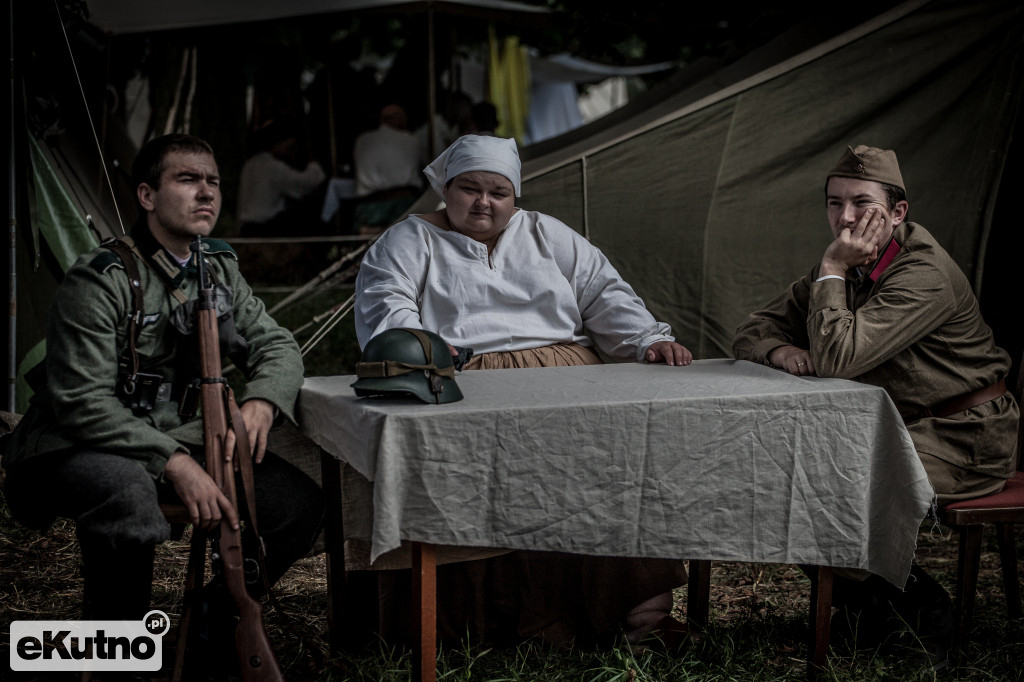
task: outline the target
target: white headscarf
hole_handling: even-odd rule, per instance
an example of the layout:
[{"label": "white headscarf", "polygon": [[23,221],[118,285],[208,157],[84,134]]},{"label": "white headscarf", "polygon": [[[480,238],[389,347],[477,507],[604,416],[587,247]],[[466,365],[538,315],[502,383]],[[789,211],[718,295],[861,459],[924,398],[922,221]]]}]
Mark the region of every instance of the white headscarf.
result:
[{"label": "white headscarf", "polygon": [[443,189],[448,181],[463,173],[473,171],[486,171],[501,174],[513,183],[516,198],[520,196],[521,165],[515,140],[491,136],[463,135],[454,141],[442,154],[423,170],[433,189],[443,198]]}]

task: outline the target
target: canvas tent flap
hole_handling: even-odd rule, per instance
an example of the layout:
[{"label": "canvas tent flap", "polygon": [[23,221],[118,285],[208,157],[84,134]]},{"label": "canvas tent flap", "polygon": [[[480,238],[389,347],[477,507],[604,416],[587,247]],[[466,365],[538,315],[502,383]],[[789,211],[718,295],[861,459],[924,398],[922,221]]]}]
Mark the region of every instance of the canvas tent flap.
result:
[{"label": "canvas tent flap", "polygon": [[96,247],[99,241],[90,228],[86,215],[67,192],[64,179],[58,174],[45,149],[32,134],[26,134],[30,162],[29,167],[31,192],[29,200],[32,230],[21,230],[17,238],[26,248],[19,249],[17,272],[21,275],[18,280],[19,324],[17,330],[19,347],[26,349],[23,356],[18,358],[15,379],[16,412],[24,412],[33,393],[24,379],[24,374],[42,360],[45,354],[45,325],[46,315],[57,287],[64,274],[80,255]]},{"label": "canvas tent flap", "polygon": [[962,2],[912,2],[810,54],[766,69],[768,77],[751,79],[738,88],[719,83],[714,96],[684,104],[683,111],[648,124],[628,123],[570,147],[525,162],[522,207],[554,214],[584,232],[610,259],[658,317],[671,323],[678,339],[701,357],[730,357],[733,332],[746,315],[816,265],[831,238],[824,214],[824,176],[848,145],[867,144],[896,150],[908,188],[910,219],[929,228],[976,284],[980,279],[985,240],[1021,94],[1024,21],[1020,4],[1012,1]]},{"label": "canvas tent flap", "polygon": [[495,18],[508,13],[544,15],[550,11],[546,8],[527,5],[509,0],[356,0],[292,0],[288,3],[277,0],[228,0],[217,2],[206,0],[181,0],[171,3],[140,2],[136,0],[88,0],[89,21],[107,32],[115,34],[138,33],[227,24],[234,24],[349,11],[394,9],[400,11],[433,9],[453,14],[481,14]]},{"label": "canvas tent flap", "polygon": [[34,137],[28,135],[33,175],[34,195],[33,226],[39,229],[64,273],[79,256],[95,248],[99,243],[81,212],[68,194]]}]

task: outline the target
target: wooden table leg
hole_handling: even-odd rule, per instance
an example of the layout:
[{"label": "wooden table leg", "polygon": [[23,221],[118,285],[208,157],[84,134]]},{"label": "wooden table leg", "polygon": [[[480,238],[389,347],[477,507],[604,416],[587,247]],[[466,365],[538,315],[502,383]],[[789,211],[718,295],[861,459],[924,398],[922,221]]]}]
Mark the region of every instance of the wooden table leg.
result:
[{"label": "wooden table leg", "polygon": [[412,667],[412,682],[436,682],[436,546],[415,541],[412,545],[412,588],[415,636]]},{"label": "wooden table leg", "polygon": [[810,613],[810,624],[811,636],[809,644],[808,669],[808,680],[817,680],[824,668],[830,641],[830,631],[832,600],[833,576],[833,568],[826,566],[816,566],[817,579],[812,582]]}]

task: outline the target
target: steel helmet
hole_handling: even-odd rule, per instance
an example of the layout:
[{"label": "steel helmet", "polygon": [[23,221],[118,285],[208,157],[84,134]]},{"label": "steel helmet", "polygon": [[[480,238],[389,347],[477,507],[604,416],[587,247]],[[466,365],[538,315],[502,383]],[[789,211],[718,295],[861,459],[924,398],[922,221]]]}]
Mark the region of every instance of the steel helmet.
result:
[{"label": "steel helmet", "polygon": [[463,395],[455,381],[455,370],[451,353],[447,343],[435,333],[418,329],[404,328],[395,328],[384,331],[370,339],[363,350],[361,361],[356,364],[357,381],[352,384],[358,397],[404,394],[413,396],[425,402],[438,404],[455,402],[463,399]]}]

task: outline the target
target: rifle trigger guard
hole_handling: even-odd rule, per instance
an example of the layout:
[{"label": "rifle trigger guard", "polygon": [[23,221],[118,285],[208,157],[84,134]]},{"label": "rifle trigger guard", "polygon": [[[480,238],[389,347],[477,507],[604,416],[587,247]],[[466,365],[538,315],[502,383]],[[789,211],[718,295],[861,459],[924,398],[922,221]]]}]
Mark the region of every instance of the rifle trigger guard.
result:
[{"label": "rifle trigger guard", "polygon": [[243,562],[244,568],[245,582],[248,584],[256,584],[260,578],[260,566],[258,561],[252,558],[245,558]]}]

